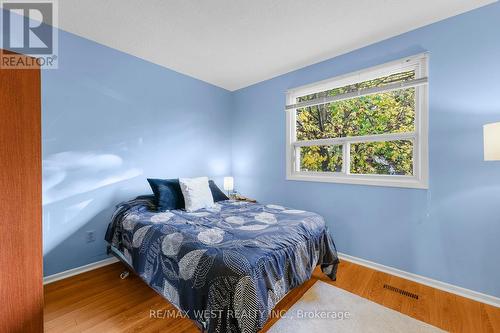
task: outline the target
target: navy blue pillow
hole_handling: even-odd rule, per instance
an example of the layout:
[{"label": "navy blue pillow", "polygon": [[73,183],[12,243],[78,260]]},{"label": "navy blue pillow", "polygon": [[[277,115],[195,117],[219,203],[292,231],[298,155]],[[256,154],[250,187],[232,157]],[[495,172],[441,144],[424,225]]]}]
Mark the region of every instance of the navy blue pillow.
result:
[{"label": "navy blue pillow", "polygon": [[214,202],[222,201],[225,200],[229,200],[229,199],[217,186],[213,180],[209,180],[209,186],[212,193],[213,198]]},{"label": "navy blue pillow", "polygon": [[166,210],[183,209],[185,206],[184,198],[182,193],[178,179],[147,179],[151,187],[156,199],[157,210],[163,211]]}]

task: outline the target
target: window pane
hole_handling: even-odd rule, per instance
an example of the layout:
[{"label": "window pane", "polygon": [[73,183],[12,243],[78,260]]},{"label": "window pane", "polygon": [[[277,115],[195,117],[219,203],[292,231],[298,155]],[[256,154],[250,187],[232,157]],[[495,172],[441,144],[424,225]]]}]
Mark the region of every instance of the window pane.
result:
[{"label": "window pane", "polygon": [[340,137],[342,133],[343,121],[340,115],[332,113],[331,104],[325,104],[299,109],[297,109],[296,128],[297,140],[309,140]]},{"label": "window pane", "polygon": [[313,146],[296,148],[300,150],[300,171],[331,172],[342,172],[342,146],[335,145],[337,146]]},{"label": "window pane", "polygon": [[415,88],[410,88],[376,94],[315,106],[297,109],[296,128],[297,140],[310,140],[319,139],[392,133],[411,132],[415,130]]},{"label": "window pane", "polygon": [[392,175],[413,175],[413,145],[411,141],[405,140],[396,140],[398,141],[380,142],[375,142],[352,144],[350,152],[351,158],[350,172],[353,174],[369,174]]},{"label": "window pane", "polygon": [[397,73],[396,73],[378,78],[336,88],[329,90],[311,94],[296,98],[297,103],[321,97],[330,96],[334,96],[338,95],[353,92],[362,89],[380,87],[393,83],[406,81],[411,80],[415,78],[415,70]]}]

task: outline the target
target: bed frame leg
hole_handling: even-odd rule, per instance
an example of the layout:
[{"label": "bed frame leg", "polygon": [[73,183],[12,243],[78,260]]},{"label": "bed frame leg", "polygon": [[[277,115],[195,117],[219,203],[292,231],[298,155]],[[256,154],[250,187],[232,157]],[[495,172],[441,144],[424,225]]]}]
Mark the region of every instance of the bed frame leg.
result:
[{"label": "bed frame leg", "polygon": [[128,271],[124,271],[120,274],[120,278],[123,280],[127,278],[130,274],[130,272]]}]

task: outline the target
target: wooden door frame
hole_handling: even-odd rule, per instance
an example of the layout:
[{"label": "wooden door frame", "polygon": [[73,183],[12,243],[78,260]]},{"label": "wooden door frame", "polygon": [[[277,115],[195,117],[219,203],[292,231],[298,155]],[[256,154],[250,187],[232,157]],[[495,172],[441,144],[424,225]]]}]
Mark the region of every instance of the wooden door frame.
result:
[{"label": "wooden door frame", "polygon": [[[0,298],[2,309],[0,313],[0,332],[43,332],[43,273],[42,234],[42,185],[41,140],[41,77],[40,68],[22,69],[0,69],[0,217],[2,229],[0,233],[0,287]],[[1,50],[1,54],[13,55],[27,58],[27,56]]]}]

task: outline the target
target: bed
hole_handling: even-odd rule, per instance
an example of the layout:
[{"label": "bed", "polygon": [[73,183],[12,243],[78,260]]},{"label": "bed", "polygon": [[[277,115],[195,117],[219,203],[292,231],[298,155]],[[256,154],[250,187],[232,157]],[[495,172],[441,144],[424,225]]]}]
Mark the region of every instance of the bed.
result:
[{"label": "bed", "polygon": [[183,210],[156,211],[153,196],[143,196],[118,205],[106,234],[111,250],[150,286],[191,319],[205,332],[257,332],[266,322],[272,309],[290,290],[308,280],[316,266],[320,265],[323,272],[331,279],[335,279],[338,260],[335,246],[322,217],[315,213],[273,205],[227,200],[218,202],[211,208],[189,213]]}]

